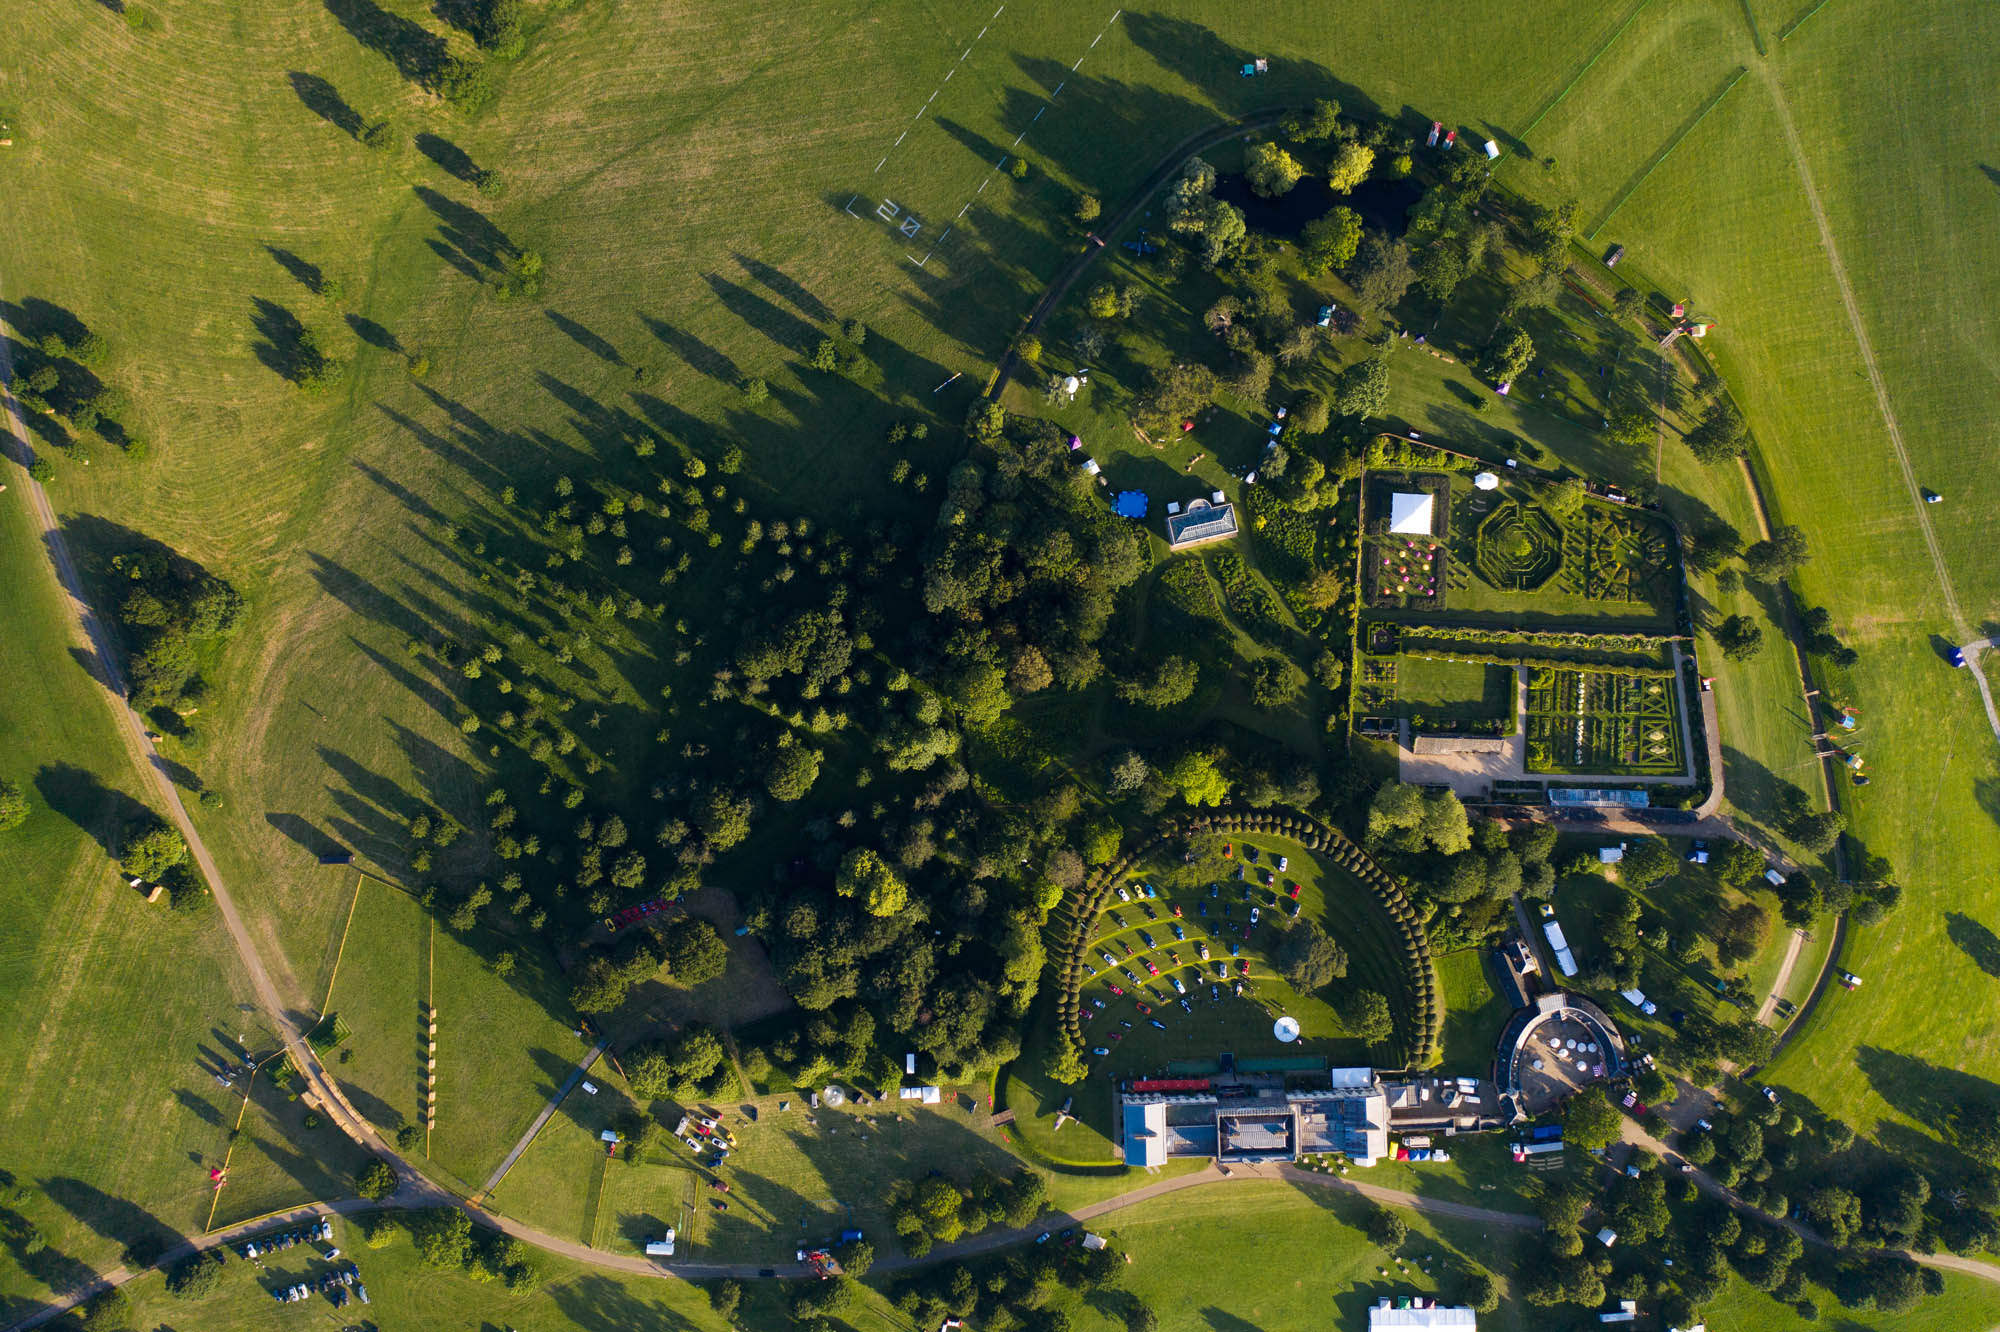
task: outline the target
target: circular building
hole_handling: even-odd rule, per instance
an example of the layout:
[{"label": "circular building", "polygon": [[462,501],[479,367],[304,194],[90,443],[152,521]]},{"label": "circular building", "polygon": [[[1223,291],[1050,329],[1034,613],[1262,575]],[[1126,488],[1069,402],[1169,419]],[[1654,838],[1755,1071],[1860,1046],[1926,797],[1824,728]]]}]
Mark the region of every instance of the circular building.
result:
[{"label": "circular building", "polygon": [[1519,1010],[1504,1028],[1496,1055],[1494,1079],[1503,1094],[1513,1096],[1522,1111],[1531,1117],[1547,1112],[1587,1086],[1620,1078],[1628,1070],[1625,1042],[1613,1019],[1592,1001],[1574,993],[1559,992],[1538,996],[1531,1006]]}]

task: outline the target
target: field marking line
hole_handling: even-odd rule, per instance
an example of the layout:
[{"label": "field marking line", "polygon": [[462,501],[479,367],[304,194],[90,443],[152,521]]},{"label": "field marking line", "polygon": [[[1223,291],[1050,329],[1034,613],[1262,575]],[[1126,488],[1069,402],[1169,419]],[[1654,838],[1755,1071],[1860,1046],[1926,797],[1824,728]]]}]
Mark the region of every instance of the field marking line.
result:
[{"label": "field marking line", "polygon": [[899,136],[891,147],[899,146],[904,140],[909,132],[907,128]]},{"label": "field marking line", "polygon": [[1021,131],[1013,141],[1013,146],[1018,146],[1022,138],[1025,136],[1026,130]]},{"label": "field marking line", "polygon": [[[1786,97],[1776,77],[1765,70],[1763,76],[1816,227],[1881,416],[1921,534],[1929,553],[1946,609],[1959,638],[1969,638],[1973,635],[1951,583],[1942,550],[1935,532],[1872,343],[1799,138]],[[2000,715],[1977,657],[1968,659],[1968,667],[1977,684],[1992,731],[2000,739]]]},{"label": "field marking line", "polygon": [[1048,108],[1046,104],[1038,109],[1035,115],[1031,120],[1031,124],[1039,120]]},{"label": "field marking line", "polygon": [[350,908],[338,947],[334,964],[328,980],[326,992],[319,1010],[319,1015],[322,1021],[327,1014],[335,982],[344,954],[344,948],[347,940],[362,888],[367,878],[357,872],[355,889],[350,902]]},{"label": "field marking line", "polygon": [[1003,2],[994,12],[992,16],[993,19],[997,19],[1001,12],[1003,12],[1006,6]]},{"label": "field marking line", "polygon": [[946,74],[944,82],[948,83],[956,72],[955,68]]},{"label": "field marking line", "polygon": [[1639,0],[1638,4],[1619,27],[1611,33],[1570,81],[1515,137],[1524,141],[1550,112],[1566,98],[1608,50],[1650,4],[1653,0]]},{"label": "field marking line", "polygon": [[887,154],[885,154],[883,158],[879,161],[877,166],[871,174],[878,173],[886,163],[887,159]]},{"label": "field marking line", "polygon": [[1066,86],[1066,79],[1058,83],[1056,88],[1050,95],[1050,101],[1052,102]]},{"label": "field marking line", "polygon": [[[427,960],[427,1026],[435,1026],[437,1013],[435,1002],[435,915],[429,917]],[[435,1117],[435,1071],[427,1066],[426,1087],[428,1094],[426,1108],[425,1152],[426,1160],[430,1157],[432,1127]]]},{"label": "field marking line", "polygon": [[1589,230],[1586,239],[1593,241],[1621,208],[1645,182],[1725,99],[1748,71],[1747,66],[1738,66],[1735,72],[1724,85],[1681,131],[1624,187]]},{"label": "field marking line", "polygon": [[1081,63],[1083,57],[1079,56],[1077,60],[1073,63],[1072,72],[1076,72]]},{"label": "field marking line", "polygon": [[1090,45],[1090,49],[1093,49],[1101,39],[1103,32],[1102,29],[1096,37],[1094,37]]},{"label": "field marking line", "polygon": [[536,1118],[481,1187],[468,1201],[478,1206],[497,1187],[570,1093],[582,1082],[588,1071],[609,1046],[610,1038],[602,1036],[550,1097]]}]

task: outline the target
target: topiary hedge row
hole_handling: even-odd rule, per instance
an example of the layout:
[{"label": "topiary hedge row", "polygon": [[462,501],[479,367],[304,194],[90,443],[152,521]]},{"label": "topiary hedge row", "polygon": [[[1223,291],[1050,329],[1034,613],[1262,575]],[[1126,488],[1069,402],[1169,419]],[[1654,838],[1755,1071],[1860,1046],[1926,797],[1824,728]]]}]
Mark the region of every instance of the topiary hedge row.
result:
[{"label": "topiary hedge row", "polygon": [[1401,949],[1405,992],[1402,1007],[1408,1018],[1407,1064],[1416,1068],[1434,1062],[1443,1015],[1435,969],[1424,924],[1401,886],[1344,834],[1307,816],[1283,810],[1225,811],[1177,817],[1162,823],[1151,838],[1093,874],[1069,899],[1069,915],[1051,952],[1058,970],[1057,1000],[1062,1029],[1072,1041],[1082,1045],[1079,993],[1091,927],[1117,884],[1179,837],[1202,834],[1281,834],[1337,864],[1368,889],[1390,923]]}]

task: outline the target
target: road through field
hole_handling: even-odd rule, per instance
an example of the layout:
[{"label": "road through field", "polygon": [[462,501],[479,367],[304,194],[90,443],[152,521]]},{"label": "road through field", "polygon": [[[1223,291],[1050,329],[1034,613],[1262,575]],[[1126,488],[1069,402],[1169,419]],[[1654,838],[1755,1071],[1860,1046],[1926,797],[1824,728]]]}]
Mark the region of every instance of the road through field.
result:
[{"label": "road through field", "polygon": [[[1970,638],[1973,631],[1958,601],[1937,536],[1930,521],[1923,487],[1919,484],[1871,340],[1862,319],[1857,300],[1810,169],[1783,88],[1768,65],[1758,69],[1767,86],[1806,201],[1820,236],[1822,247],[1854,337],[1894,455],[1912,503],[1917,525],[1933,564],[1937,583],[1958,639]],[[1976,654],[1967,654],[1967,668],[1974,679],[1996,740],[2000,738],[2000,713]]]}]

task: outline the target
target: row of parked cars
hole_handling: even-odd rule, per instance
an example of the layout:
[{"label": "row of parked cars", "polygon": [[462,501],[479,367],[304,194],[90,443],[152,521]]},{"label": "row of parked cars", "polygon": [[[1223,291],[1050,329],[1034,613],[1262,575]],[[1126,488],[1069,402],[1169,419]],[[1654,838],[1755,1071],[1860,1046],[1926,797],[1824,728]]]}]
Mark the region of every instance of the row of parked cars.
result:
[{"label": "row of parked cars", "polygon": [[272,1289],[273,1299],[279,1303],[290,1303],[307,1299],[316,1292],[327,1294],[335,1308],[344,1307],[352,1298],[363,1304],[370,1303],[365,1285],[360,1282],[358,1268],[351,1263],[323,1274],[316,1281],[299,1283]]}]

